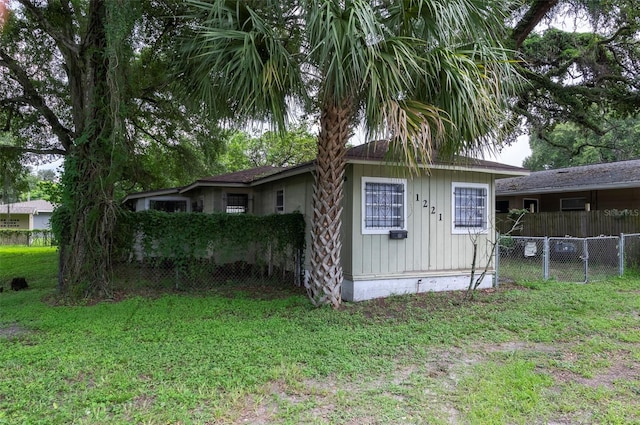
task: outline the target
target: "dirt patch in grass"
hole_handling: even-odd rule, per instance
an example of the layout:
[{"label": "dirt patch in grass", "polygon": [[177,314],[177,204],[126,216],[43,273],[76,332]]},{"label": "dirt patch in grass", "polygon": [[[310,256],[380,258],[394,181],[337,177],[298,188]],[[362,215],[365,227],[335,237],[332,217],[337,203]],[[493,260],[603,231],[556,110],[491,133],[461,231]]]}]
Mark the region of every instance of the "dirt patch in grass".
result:
[{"label": "dirt patch in grass", "polygon": [[[465,366],[478,360],[480,356],[469,359],[461,355],[462,350],[455,348],[451,350],[437,350],[429,354],[428,358],[416,359],[416,363],[404,361],[395,365],[393,371],[377,376],[360,376],[338,377],[332,375],[320,378],[305,378],[295,382],[278,381],[266,385],[258,394],[248,395],[238,403],[238,415],[227,423],[233,424],[306,423],[381,424],[380,418],[386,415],[380,411],[388,409],[391,414],[402,412],[397,416],[414,419],[407,421],[386,418],[392,423],[427,423],[420,419],[424,413],[426,405],[430,406],[427,410],[439,410],[439,417],[447,417],[450,423],[458,423],[459,413],[453,404],[444,402],[457,385],[459,365]],[[300,412],[291,416],[291,411]]]},{"label": "dirt patch in grass", "polygon": [[[612,366],[599,370],[590,377],[586,377],[567,369],[551,369],[550,372],[554,378],[558,383],[565,384],[575,383],[593,388],[597,388],[601,387],[612,390],[615,389],[616,384],[620,382],[627,381],[632,377],[639,377],[640,362],[630,360],[623,352],[608,353],[608,359]],[[578,356],[575,353],[569,352],[565,352],[565,361],[576,361]]]},{"label": "dirt patch in grass", "polygon": [[15,323],[9,324],[0,324],[0,338],[7,338],[7,339],[19,337],[27,334],[30,331],[24,327],[20,325]]},{"label": "dirt patch in grass", "polygon": [[340,309],[344,311],[356,311],[371,319],[404,319],[413,316],[417,310],[426,313],[448,311],[453,306],[457,306],[492,303],[506,302],[495,295],[515,291],[530,291],[525,287],[512,283],[503,285],[497,288],[484,289],[475,291],[473,299],[469,300],[464,299],[465,291],[451,291],[431,292],[375,299],[347,305],[343,304]]},{"label": "dirt patch in grass", "polygon": [[[551,344],[516,341],[497,344],[479,343],[461,347],[451,347],[434,349],[419,358],[399,359],[391,372],[375,376],[305,378],[293,383],[278,381],[266,385],[257,397],[254,393],[238,401],[238,416],[228,419],[231,424],[304,423],[340,423],[345,424],[378,423],[386,404],[411,419],[401,423],[428,423],[429,418],[436,417],[447,424],[467,423],[457,404],[460,381],[474,366],[492,359],[499,362],[502,355],[514,353],[538,363],[537,371],[550,375],[558,385],[575,383],[592,388],[604,387],[613,390],[631,377],[638,376],[639,362],[634,362],[623,352],[616,353],[611,359],[612,365],[608,368],[595,370],[592,377],[586,378],[570,371],[556,368],[550,365],[551,360],[575,361],[577,355],[572,344]],[[549,423],[560,425],[574,423],[569,418],[557,417],[543,419]],[[593,412],[580,410],[573,413],[577,417],[590,418]],[[290,411],[299,411],[298,415],[291,416]],[[429,409],[433,416],[425,416]]]}]

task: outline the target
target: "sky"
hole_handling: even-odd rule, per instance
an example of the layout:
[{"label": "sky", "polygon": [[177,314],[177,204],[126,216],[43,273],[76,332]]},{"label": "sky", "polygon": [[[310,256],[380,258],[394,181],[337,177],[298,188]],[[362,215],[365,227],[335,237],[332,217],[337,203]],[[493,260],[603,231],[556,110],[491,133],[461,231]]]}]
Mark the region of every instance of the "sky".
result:
[{"label": "sky", "polygon": [[527,135],[518,137],[517,141],[510,146],[505,147],[498,155],[485,158],[491,160],[505,164],[521,167],[524,159],[532,154],[529,144],[529,139]]}]

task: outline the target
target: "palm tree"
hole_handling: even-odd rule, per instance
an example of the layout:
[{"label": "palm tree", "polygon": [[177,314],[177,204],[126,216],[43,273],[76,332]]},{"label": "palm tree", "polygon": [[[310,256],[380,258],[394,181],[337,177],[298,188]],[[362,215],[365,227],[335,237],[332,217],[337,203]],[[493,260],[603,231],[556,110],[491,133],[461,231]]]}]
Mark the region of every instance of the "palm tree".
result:
[{"label": "palm tree", "polygon": [[208,3],[193,0],[197,14],[194,37],[188,41],[181,67],[182,76],[192,84],[193,92],[219,115],[236,121],[251,120],[269,121],[279,128],[284,128],[291,113],[301,106],[319,114],[318,150],[313,201],[311,274],[307,289],[313,304],[340,305],[342,278],[340,233],[346,145],[356,126],[363,123],[370,137],[383,137],[392,141],[393,151],[416,171],[419,163],[428,163],[436,149],[439,154],[479,151],[495,142],[506,113],[506,104],[518,79],[505,52],[490,37],[504,28],[499,10],[509,10],[499,3],[474,0],[323,0],[293,0],[215,1]]}]

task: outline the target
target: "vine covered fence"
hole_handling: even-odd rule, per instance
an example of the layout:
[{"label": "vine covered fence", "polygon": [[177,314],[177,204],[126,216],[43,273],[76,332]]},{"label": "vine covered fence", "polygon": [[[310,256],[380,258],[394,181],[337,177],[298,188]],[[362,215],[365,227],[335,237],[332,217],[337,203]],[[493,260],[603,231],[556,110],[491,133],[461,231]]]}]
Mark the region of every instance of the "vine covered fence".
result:
[{"label": "vine covered fence", "polygon": [[154,211],[127,214],[121,221],[119,248],[114,264],[115,289],[155,288],[194,289],[203,289],[230,284],[293,284],[300,285],[305,235],[304,217],[300,213],[257,216],[242,214],[165,213]]}]

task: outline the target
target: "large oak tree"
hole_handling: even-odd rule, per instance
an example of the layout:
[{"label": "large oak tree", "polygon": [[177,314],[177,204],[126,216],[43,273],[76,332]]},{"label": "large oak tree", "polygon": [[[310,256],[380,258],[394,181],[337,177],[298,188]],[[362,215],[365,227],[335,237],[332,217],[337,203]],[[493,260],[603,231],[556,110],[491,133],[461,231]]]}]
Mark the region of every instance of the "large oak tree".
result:
[{"label": "large oak tree", "polygon": [[82,1],[60,0],[17,0],[11,3],[0,38],[0,129],[5,136],[0,146],[0,156],[14,158],[18,155],[60,155],[65,157],[63,181],[64,195],[57,222],[61,246],[60,289],[71,296],[110,295],[110,266],[114,229],[119,209],[115,192],[127,182],[132,187],[146,180],[147,173],[138,158],[153,145],[161,146],[167,154],[184,152],[187,143],[198,147],[197,155],[214,140],[209,121],[192,113],[185,102],[173,94],[175,86],[168,70],[173,56],[173,42],[186,28],[176,17],[182,15],[179,1],[125,0],[90,0]]},{"label": "large oak tree", "polygon": [[558,123],[571,123],[591,133],[594,139],[616,130],[619,123],[617,119],[637,115],[640,111],[640,10],[635,0],[600,1],[580,0],[528,0],[513,9],[511,15],[511,47],[515,50],[523,72],[529,83],[519,95],[514,109],[526,122],[525,130],[534,134],[538,141],[543,141]]}]

